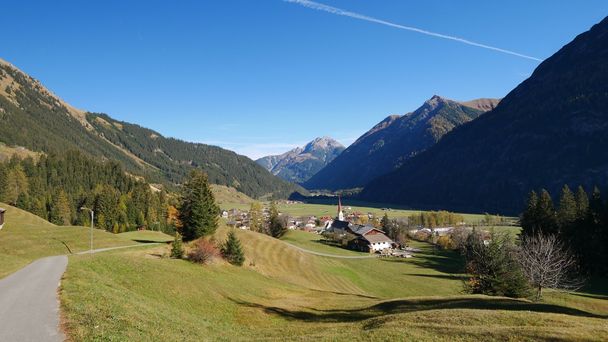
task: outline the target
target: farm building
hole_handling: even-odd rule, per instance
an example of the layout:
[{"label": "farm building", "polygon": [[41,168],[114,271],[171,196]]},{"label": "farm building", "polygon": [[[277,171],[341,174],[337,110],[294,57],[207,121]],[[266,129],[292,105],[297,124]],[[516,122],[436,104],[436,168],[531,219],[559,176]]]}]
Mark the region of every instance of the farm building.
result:
[{"label": "farm building", "polygon": [[344,216],[342,212],[341,203],[339,199],[338,214],[336,220],[328,221],[325,231],[332,232],[342,235],[347,234],[351,234],[356,237],[349,242],[349,248],[366,252],[377,252],[392,248],[394,246],[394,242],[380,230],[370,225],[361,225],[352,223],[344,220]]},{"label": "farm building", "polygon": [[4,224],[4,217],[6,210],[2,208],[0,208],[0,229],[2,229]]}]

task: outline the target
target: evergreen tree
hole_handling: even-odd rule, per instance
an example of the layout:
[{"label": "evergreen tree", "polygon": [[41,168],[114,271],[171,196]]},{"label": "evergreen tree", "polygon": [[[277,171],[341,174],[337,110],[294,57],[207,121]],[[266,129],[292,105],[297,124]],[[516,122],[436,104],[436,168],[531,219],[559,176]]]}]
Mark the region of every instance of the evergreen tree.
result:
[{"label": "evergreen tree", "polygon": [[528,197],[525,210],[522,214],[520,219],[520,223],[522,230],[521,234],[530,236],[535,234],[535,232],[539,230],[538,223],[538,202],[539,200],[536,191],[531,191]]},{"label": "evergreen tree", "polygon": [[269,226],[268,230],[270,235],[276,238],[279,238],[286,234],[288,230],[287,223],[285,218],[280,216],[278,209],[275,202],[271,202],[269,213]]},{"label": "evergreen tree", "polygon": [[560,198],[559,204],[559,208],[557,212],[557,219],[561,232],[563,232],[569,228],[574,222],[577,218],[577,204],[575,196],[567,185],[564,185]]},{"label": "evergreen tree", "polygon": [[252,202],[250,207],[249,214],[249,218],[250,230],[258,232],[264,232],[264,225],[263,218],[262,207],[261,203],[257,202]]},{"label": "evergreen tree", "polygon": [[180,259],[183,257],[184,253],[184,249],[181,235],[180,234],[176,232],[175,235],[174,241],[172,245],[171,252],[171,257],[173,258]]},{"label": "evergreen tree", "polygon": [[228,234],[227,240],[221,248],[222,254],[227,261],[234,265],[242,266],[245,260],[244,255],[240,241],[232,229]]},{"label": "evergreen tree", "polygon": [[71,207],[68,199],[66,194],[64,190],[59,190],[53,198],[51,206],[50,215],[49,219],[52,223],[65,226],[70,225],[71,221]]},{"label": "evergreen tree", "polygon": [[584,219],[586,217],[589,207],[589,199],[588,194],[587,194],[582,186],[578,186],[576,196],[577,214],[577,219],[580,220]]},{"label": "evergreen tree", "polygon": [[182,188],[179,211],[179,219],[182,225],[182,232],[184,240],[188,241],[213,234],[217,230],[219,209],[215,202],[214,196],[208,183],[207,175],[199,170],[194,170],[190,175],[188,179]]},{"label": "evergreen tree", "polygon": [[137,216],[136,223],[136,224],[138,228],[145,226],[146,224],[145,218],[143,212],[139,211]]},{"label": "evergreen tree", "polygon": [[387,214],[388,213],[385,213],[380,222],[380,227],[383,232],[388,233],[390,232],[390,220]]},{"label": "evergreen tree", "polygon": [[27,194],[28,190],[28,180],[26,175],[23,170],[22,166],[19,164],[17,164],[8,170],[6,177],[4,193],[4,200],[12,205],[16,205],[20,194]]},{"label": "evergreen tree", "polygon": [[546,234],[554,234],[558,233],[556,217],[555,209],[553,203],[552,199],[548,191],[547,192],[544,188],[541,192],[538,202],[537,209],[537,215],[539,226],[539,233]]},{"label": "evergreen tree", "polygon": [[529,286],[516,257],[516,250],[514,245],[510,238],[505,234],[492,234],[490,242],[486,245],[478,232],[474,230],[467,239],[464,251],[466,262],[466,271],[472,276],[465,284],[465,290],[470,293],[512,297],[518,298],[526,296],[529,292]]}]

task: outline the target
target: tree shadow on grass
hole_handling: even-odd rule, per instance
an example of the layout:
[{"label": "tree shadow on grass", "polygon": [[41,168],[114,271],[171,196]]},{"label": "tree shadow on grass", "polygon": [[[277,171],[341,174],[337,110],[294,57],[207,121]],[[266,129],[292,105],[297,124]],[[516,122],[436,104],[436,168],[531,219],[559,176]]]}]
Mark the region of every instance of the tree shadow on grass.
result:
[{"label": "tree shadow on grass", "polygon": [[431,278],[443,279],[454,280],[459,280],[461,281],[469,279],[466,275],[462,274],[420,274],[406,273],[403,275],[408,276],[422,277]]},{"label": "tree shadow on grass", "polygon": [[309,289],[312,291],[337,295],[344,296],[351,296],[369,299],[381,299],[378,297],[360,294],[352,293],[348,293],[340,292],[330,291],[315,289]]},{"label": "tree shadow on grass", "polygon": [[459,255],[454,253],[436,254],[418,253],[414,253],[414,257],[409,259],[380,259],[385,262],[406,262],[421,268],[432,269],[442,273],[447,273],[460,274],[464,269],[464,260]]},{"label": "tree shadow on grass", "polygon": [[588,279],[584,287],[575,294],[587,297],[599,299],[608,299],[608,277],[592,277]]},{"label": "tree shadow on grass", "polygon": [[551,304],[535,303],[524,300],[512,299],[501,297],[494,298],[482,297],[460,297],[456,298],[431,298],[395,300],[383,302],[371,306],[354,309],[331,309],[327,310],[310,308],[306,310],[294,310],[244,301],[231,298],[227,298],[237,304],[262,310],[267,313],[280,316],[286,319],[310,322],[321,322],[328,323],[351,322],[366,320],[372,318],[379,318],[386,315],[445,309],[505,310],[510,311],[528,311],[542,313],[552,313],[583,317],[598,318],[608,318],[608,316],[597,315],[581,310]]},{"label": "tree shadow on grass", "polygon": [[172,241],[160,241],[152,239],[133,239],[131,240],[138,243],[147,244],[154,244],[152,243],[161,244],[168,244]]}]

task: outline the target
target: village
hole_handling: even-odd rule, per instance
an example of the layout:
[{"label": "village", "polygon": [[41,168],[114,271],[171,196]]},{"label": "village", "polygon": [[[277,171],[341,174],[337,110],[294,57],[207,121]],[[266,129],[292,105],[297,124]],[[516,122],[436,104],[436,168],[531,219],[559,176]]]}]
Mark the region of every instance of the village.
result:
[{"label": "village", "polygon": [[[504,219],[492,217],[483,219],[475,224],[466,223],[462,217],[448,213],[450,219],[442,225],[437,225],[439,220],[428,222],[416,216],[403,217],[389,221],[386,213],[383,218],[374,213],[355,210],[349,206],[342,206],[342,200],[338,198],[337,209],[334,217],[328,215],[320,216],[311,215],[303,216],[294,216],[279,211],[279,215],[283,217],[288,230],[297,230],[319,235],[323,237],[320,241],[330,246],[387,257],[411,258],[419,250],[408,245],[408,241],[413,240],[429,242],[444,249],[453,248],[453,244],[462,243],[475,226],[483,228],[479,230],[486,244],[490,241],[490,226],[498,223],[505,224]],[[228,226],[244,230],[251,230],[251,218],[250,211],[234,209],[222,210],[221,216]],[[268,219],[271,210],[268,206],[264,206],[261,213],[264,220]],[[282,205],[303,205],[300,201],[284,201]],[[392,209],[381,208],[385,213]]]}]

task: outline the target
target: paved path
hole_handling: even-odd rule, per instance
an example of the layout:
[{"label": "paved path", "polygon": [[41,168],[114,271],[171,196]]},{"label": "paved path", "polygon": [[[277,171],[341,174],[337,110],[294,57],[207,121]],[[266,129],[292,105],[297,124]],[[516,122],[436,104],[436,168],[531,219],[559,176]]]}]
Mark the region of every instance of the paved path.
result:
[{"label": "paved path", "polygon": [[375,258],[378,256],[374,255],[370,255],[352,256],[337,255],[324,253],[308,250],[303,248],[284,241],[283,242],[291,247],[301,251],[307,253],[320,256],[336,258],[349,259],[362,259]]},{"label": "paved path", "polygon": [[56,256],[39,259],[22,269],[0,280],[0,341],[63,341],[65,338],[59,329],[59,302],[57,296],[57,290],[61,277],[65,270],[68,262],[67,256]]},{"label": "paved path", "polygon": [[[32,342],[63,341],[65,337],[59,328],[59,302],[57,293],[61,278],[67,267],[68,259],[66,255],[41,258],[18,271],[0,280],[0,341]],[[93,253],[138,246],[149,246],[154,244],[140,244],[134,245],[97,249]],[[85,251],[76,254],[86,254],[91,252]]]}]

